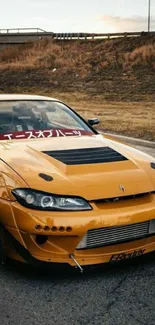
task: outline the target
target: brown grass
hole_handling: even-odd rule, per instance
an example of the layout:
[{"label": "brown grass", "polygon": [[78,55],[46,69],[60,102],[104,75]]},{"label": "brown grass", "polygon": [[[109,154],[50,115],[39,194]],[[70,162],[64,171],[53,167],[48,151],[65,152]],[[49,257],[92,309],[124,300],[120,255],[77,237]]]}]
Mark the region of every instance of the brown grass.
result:
[{"label": "brown grass", "polygon": [[150,44],[148,45],[142,46],[136,49],[130,53],[128,53],[125,55],[124,66],[125,67],[128,69],[130,67],[135,68],[146,67],[155,69],[155,44]]},{"label": "brown grass", "polygon": [[34,70],[39,68],[42,69],[56,69],[61,70],[61,73],[76,72],[80,73],[81,77],[87,76],[94,71],[98,73],[108,69],[120,69],[123,71],[129,70],[136,67],[148,67],[155,68],[155,38],[148,39],[144,37],[144,38],[126,40],[122,39],[117,39],[109,41],[81,42],[80,41],[68,42],[61,42],[52,41],[54,42],[43,41],[30,44],[27,46],[16,46],[4,49],[0,51],[0,70],[25,70],[29,69]]},{"label": "brown grass", "polygon": [[77,111],[86,118],[93,116],[98,116],[101,120],[100,127],[107,131],[130,135],[151,140],[155,140],[155,76],[155,37],[146,37],[107,40],[85,41],[52,42],[42,41],[26,45],[11,47],[0,51],[0,92],[11,93],[34,93],[51,95],[59,98],[77,109]]},{"label": "brown grass", "polygon": [[132,102],[127,103],[121,102],[109,102],[103,101],[102,96],[98,96],[94,99],[89,97],[85,94],[74,93],[72,94],[65,93],[60,95],[59,93],[52,93],[51,96],[58,97],[76,110],[80,114],[86,119],[93,117],[97,117],[101,120],[99,128],[107,132],[117,133],[121,134],[149,140],[155,141],[155,103],[147,102],[138,102],[140,103]]},{"label": "brown grass", "polygon": [[67,41],[55,42],[41,41],[27,45],[15,46],[0,50],[0,91],[5,92],[28,92],[32,89],[37,91],[48,92],[52,89],[56,89],[60,91],[68,91],[72,92],[77,91],[84,92],[90,95],[102,94],[104,99],[112,101],[120,101],[124,100],[131,101],[147,100],[154,101],[155,97],[154,87],[155,81],[155,37],[141,37],[137,38],[107,40],[81,41]]},{"label": "brown grass", "polygon": [[37,42],[27,47],[14,47],[5,49],[0,52],[0,70],[14,70],[18,71],[23,70],[48,69],[52,70],[56,68],[56,69],[60,70],[61,68],[61,73],[63,73],[71,71],[72,73],[76,70],[83,72],[84,71],[88,71],[91,66],[87,61],[88,61],[89,52],[85,57],[85,51],[81,50],[80,52],[78,49],[78,45],[74,44],[73,46],[67,45],[62,46],[53,42],[43,42]]}]

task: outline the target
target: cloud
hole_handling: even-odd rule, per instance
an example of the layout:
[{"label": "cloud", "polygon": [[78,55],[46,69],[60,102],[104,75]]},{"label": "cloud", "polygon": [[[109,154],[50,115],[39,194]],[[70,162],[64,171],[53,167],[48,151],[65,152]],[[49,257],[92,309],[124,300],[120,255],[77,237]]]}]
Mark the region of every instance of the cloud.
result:
[{"label": "cloud", "polygon": [[[139,16],[126,17],[105,15],[103,16],[89,16],[85,18],[77,19],[70,18],[66,17],[61,17],[61,21],[56,18],[58,17],[53,17],[53,19],[47,15],[46,17],[42,15],[34,15],[32,18],[32,25],[36,24],[44,29],[48,31],[59,32],[73,32],[108,33],[122,32],[147,31],[147,17]],[[151,22],[151,29],[155,31],[155,17],[152,17]]]},{"label": "cloud", "polygon": [[[103,32],[104,27],[106,27],[106,31],[108,27],[109,28],[109,32],[117,32],[142,31],[146,31],[147,29],[147,17],[137,16],[128,17],[110,16],[103,16],[96,19],[95,27],[96,31],[100,32],[102,31]],[[152,17],[151,22],[151,29],[153,30],[155,27],[155,17]]]},{"label": "cloud", "polygon": [[[130,32],[143,31],[147,31],[148,25],[147,17],[139,16],[126,17],[116,16],[110,16],[104,15],[106,16],[88,17],[85,19],[80,19],[80,21],[76,20],[65,21],[61,22],[61,31],[77,32],[104,33]],[[151,22],[151,29],[155,31],[155,17],[152,17]],[[57,31],[59,30],[59,26],[55,26]]]}]

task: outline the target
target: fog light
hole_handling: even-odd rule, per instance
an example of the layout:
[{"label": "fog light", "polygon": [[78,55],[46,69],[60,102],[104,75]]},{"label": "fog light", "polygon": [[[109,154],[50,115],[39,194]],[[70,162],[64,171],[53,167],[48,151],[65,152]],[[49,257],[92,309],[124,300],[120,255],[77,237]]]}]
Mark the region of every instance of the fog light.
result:
[{"label": "fog light", "polygon": [[67,232],[71,232],[72,230],[72,228],[71,227],[67,227],[66,230]]},{"label": "fog light", "polygon": [[58,230],[56,226],[54,226],[50,229],[54,232],[56,232]]},{"label": "fog light", "polygon": [[41,231],[42,229],[41,225],[36,225],[35,228],[36,230]]},{"label": "fog light", "polygon": [[50,231],[50,227],[46,226],[44,228],[45,231]]},{"label": "fog light", "polygon": [[60,228],[59,226],[59,231],[62,232],[66,231],[65,230],[65,229],[62,225]]}]

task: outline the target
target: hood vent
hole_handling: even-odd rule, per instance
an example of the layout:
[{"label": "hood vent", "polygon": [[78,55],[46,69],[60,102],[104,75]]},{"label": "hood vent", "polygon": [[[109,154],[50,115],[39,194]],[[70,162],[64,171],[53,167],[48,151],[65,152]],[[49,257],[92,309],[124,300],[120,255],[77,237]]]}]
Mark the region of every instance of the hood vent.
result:
[{"label": "hood vent", "polygon": [[129,160],[116,151],[108,147],[97,147],[95,148],[74,149],[68,150],[47,151],[43,151],[43,153],[49,155],[49,156],[58,160],[67,165],[78,165],[89,164],[106,163],[122,161]]}]

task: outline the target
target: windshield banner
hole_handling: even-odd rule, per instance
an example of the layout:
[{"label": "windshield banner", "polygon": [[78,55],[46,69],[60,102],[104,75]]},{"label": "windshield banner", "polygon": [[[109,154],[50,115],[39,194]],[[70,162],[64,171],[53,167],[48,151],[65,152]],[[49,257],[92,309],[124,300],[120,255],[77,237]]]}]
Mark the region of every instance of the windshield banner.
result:
[{"label": "windshield banner", "polygon": [[46,138],[57,137],[76,136],[89,135],[93,135],[93,133],[89,131],[72,129],[49,129],[45,130],[32,130],[25,131],[0,134],[0,140],[10,140],[14,139],[18,140],[25,139],[31,139]]}]

